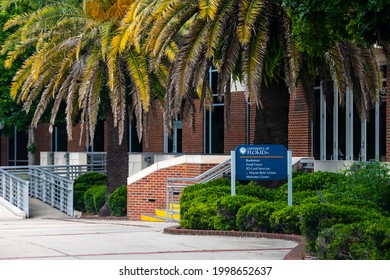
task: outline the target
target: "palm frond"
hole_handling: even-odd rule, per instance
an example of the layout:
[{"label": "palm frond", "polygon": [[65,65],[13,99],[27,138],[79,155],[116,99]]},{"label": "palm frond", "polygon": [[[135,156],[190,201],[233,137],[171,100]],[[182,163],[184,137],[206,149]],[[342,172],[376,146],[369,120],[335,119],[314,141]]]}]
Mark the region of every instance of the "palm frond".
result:
[{"label": "palm frond", "polygon": [[131,78],[136,88],[136,90],[140,96],[143,105],[143,109],[147,112],[149,108],[150,100],[150,88],[148,74],[147,58],[137,53],[136,53],[134,49],[130,49],[126,55],[126,59]]},{"label": "palm frond", "polygon": [[244,72],[244,82],[246,87],[246,91],[247,99],[250,103],[254,103],[258,106],[262,107],[260,92],[262,77],[263,61],[265,56],[268,40],[269,42],[269,21],[267,16],[265,15],[262,19],[258,21],[255,30],[256,30],[250,38],[249,42],[244,48],[244,62],[243,66]]},{"label": "palm frond", "polygon": [[220,0],[199,0],[199,3],[200,17],[205,21],[209,20],[213,21],[215,17],[215,15],[219,6],[219,4]]},{"label": "palm frond", "polygon": [[239,24],[237,28],[238,36],[241,43],[245,44],[249,44],[254,29],[256,29],[256,22],[258,18],[261,13],[263,7],[268,4],[266,0],[242,0],[240,4],[239,17]]}]

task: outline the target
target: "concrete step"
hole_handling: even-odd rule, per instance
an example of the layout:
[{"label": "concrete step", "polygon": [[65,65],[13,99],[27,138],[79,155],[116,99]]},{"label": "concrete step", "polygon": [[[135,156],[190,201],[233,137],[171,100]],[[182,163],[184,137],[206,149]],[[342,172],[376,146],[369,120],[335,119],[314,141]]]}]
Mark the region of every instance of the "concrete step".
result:
[{"label": "concrete step", "polygon": [[[155,212],[156,212],[156,216],[164,218],[166,218],[166,209],[156,209]],[[179,220],[180,218],[180,212],[176,211],[174,211],[173,214],[174,215],[170,214],[169,213],[169,218],[176,220]]]},{"label": "concrete step", "polygon": [[167,219],[154,215],[141,215],[141,219],[142,221],[153,222],[165,222],[166,220]]}]

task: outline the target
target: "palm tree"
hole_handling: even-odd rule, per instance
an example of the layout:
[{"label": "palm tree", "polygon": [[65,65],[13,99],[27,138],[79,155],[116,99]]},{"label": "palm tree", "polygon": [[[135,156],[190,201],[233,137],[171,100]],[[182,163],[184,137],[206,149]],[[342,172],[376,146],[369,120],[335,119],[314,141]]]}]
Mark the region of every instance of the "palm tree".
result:
[{"label": "palm tree", "polygon": [[239,80],[244,83],[246,97],[249,102],[257,105],[255,143],[276,143],[287,144],[287,131],[289,92],[293,94],[298,81],[302,82],[307,90],[308,103],[313,99],[313,88],[316,75],[334,78],[341,92],[345,92],[346,86],[353,87],[360,113],[363,117],[376,100],[374,93],[381,87],[379,67],[374,57],[373,50],[350,42],[339,42],[320,57],[311,57],[299,51],[298,44],[292,38],[291,24],[281,0],[274,1],[262,0],[201,0],[197,1],[185,0],[139,0],[138,4],[137,25],[127,25],[129,31],[135,36],[139,33],[148,33],[145,43],[156,67],[173,41],[179,42],[178,51],[170,69],[165,100],[165,114],[167,120],[175,119],[180,112],[191,119],[194,98],[201,98],[203,105],[207,107],[212,102],[211,91],[208,86],[207,71],[212,64],[218,69],[218,92],[220,96],[224,95],[226,105],[230,105],[230,79]]},{"label": "palm tree", "polygon": [[[53,126],[61,104],[65,103],[65,107],[68,137],[72,138],[72,125],[77,121],[81,122],[82,133],[88,140],[88,144],[93,142],[96,123],[100,112],[106,116],[108,131],[107,155],[108,195],[117,187],[126,183],[128,172],[126,134],[127,113],[136,113],[139,137],[142,133],[142,114],[148,111],[151,93],[150,88],[146,57],[141,54],[142,48],[128,48],[126,53],[116,51],[117,47],[113,39],[125,12],[134,4],[132,0],[87,0],[83,1],[65,0],[50,3],[33,12],[19,16],[8,22],[5,28],[17,28],[3,45],[2,52],[8,55],[7,66],[11,66],[13,62],[23,54],[26,49],[33,48],[35,53],[27,57],[15,76],[11,88],[11,95],[23,104],[25,110],[29,111],[36,102],[36,108],[32,122],[33,127],[37,125],[42,115],[50,104],[52,106],[50,125]],[[101,214],[108,214],[106,204]]]}]

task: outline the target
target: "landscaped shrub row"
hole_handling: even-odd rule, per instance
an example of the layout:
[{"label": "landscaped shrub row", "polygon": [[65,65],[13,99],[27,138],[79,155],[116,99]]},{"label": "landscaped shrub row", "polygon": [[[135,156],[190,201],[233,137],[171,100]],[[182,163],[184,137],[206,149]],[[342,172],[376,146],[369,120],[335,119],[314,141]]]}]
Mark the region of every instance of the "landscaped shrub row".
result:
[{"label": "landscaped shrub row", "polygon": [[273,232],[304,235],[306,239],[308,252],[324,259],[388,259],[390,247],[390,189],[389,185],[390,179],[388,167],[384,164],[374,163],[354,165],[344,173],[335,173],[321,172],[295,175],[293,181],[293,207],[287,206],[287,184],[275,189],[270,189],[251,183],[247,185],[236,185],[236,196],[230,196],[230,181],[221,180],[195,185],[185,188],[181,198],[181,223],[182,228],[199,229],[233,230]]},{"label": "landscaped shrub row", "polygon": [[[97,172],[89,172],[78,177],[74,182],[74,209],[91,214],[96,214],[105,203],[105,199],[107,187],[107,176]],[[127,186],[119,186],[108,198],[108,204],[112,216],[125,216],[127,211]]]}]

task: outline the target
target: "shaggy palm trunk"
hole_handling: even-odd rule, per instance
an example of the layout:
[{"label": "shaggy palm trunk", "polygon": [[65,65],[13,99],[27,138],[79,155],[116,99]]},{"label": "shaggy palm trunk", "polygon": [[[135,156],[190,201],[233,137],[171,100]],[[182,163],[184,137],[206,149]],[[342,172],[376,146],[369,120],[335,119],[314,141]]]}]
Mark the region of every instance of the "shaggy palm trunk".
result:
[{"label": "shaggy palm trunk", "polygon": [[109,109],[106,115],[106,133],[107,137],[105,138],[106,142],[107,160],[107,184],[106,201],[103,207],[100,209],[99,214],[101,216],[106,216],[110,215],[110,211],[108,205],[108,196],[118,187],[127,183],[128,171],[128,158],[127,123],[125,125],[125,131],[122,142],[119,146],[119,139],[118,128],[114,128],[113,114]]},{"label": "shaggy palm trunk", "polygon": [[[288,90],[284,83],[274,83],[266,88],[262,88],[262,92],[261,99],[263,103],[263,109],[256,109],[254,144],[279,144],[287,146],[288,144],[288,124],[289,102],[289,95]],[[259,183],[264,186],[273,187],[281,185],[284,181],[263,181]]]}]

